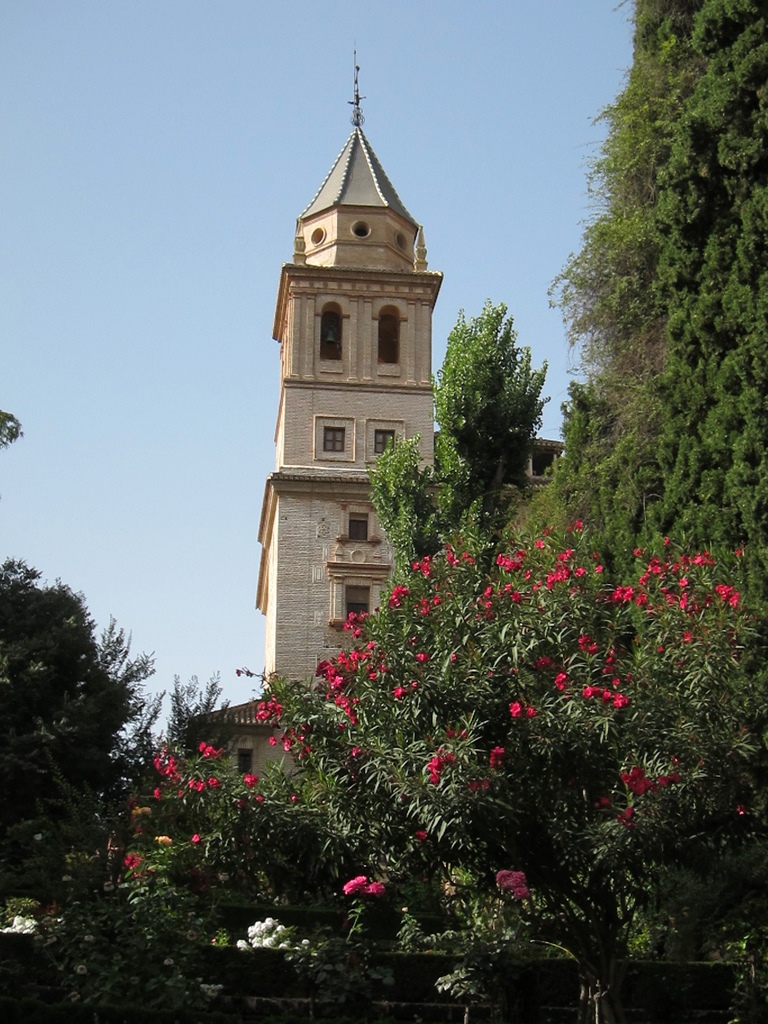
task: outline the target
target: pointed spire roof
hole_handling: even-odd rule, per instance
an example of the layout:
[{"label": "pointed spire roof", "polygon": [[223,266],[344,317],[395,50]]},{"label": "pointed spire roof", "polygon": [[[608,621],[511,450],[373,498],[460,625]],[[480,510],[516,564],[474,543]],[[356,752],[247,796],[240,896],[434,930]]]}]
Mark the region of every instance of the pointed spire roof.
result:
[{"label": "pointed spire roof", "polygon": [[417,223],[402,203],[360,126],[356,125],[313,200],[299,217],[303,219],[338,205],[385,207],[389,208],[417,227]]}]

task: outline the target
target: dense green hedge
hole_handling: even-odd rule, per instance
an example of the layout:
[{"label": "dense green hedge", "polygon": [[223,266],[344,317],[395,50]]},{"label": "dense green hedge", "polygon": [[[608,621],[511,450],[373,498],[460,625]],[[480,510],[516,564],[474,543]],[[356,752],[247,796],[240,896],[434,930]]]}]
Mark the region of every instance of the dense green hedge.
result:
[{"label": "dense green hedge", "polygon": [[15,999],[0,996],[0,1019],[5,1024],[183,1024],[232,1024],[232,1016],[221,1012],[149,1010],[141,1006],[100,1006],[96,1008],[82,1003],[70,1002],[52,1004],[33,999]]},{"label": "dense green hedge", "polygon": [[[623,992],[624,1006],[649,1023],[676,1024],[697,1020],[727,1020],[734,982],[733,966],[725,963],[632,962],[628,966]],[[307,992],[281,951],[265,949],[244,953],[232,947],[209,947],[202,951],[206,977],[224,986],[223,994],[232,1000],[232,1013],[149,1012],[145,1007],[98,1007],[98,1024],[169,1024],[180,1019],[186,1024],[232,1022],[244,997],[305,999]],[[507,1006],[526,1011],[524,1019],[534,1021],[543,1008],[575,1008],[578,1000],[578,977],[574,960],[546,959],[510,967],[507,988]],[[453,1001],[435,991],[435,980],[455,967],[455,958],[444,954],[381,952],[376,962],[391,969],[395,983],[373,997],[393,1003],[433,1003]],[[0,998],[0,1019],[5,1024],[82,1024],[95,1024],[94,1007],[68,1002],[51,1005],[31,999]],[[7,941],[4,935],[0,947],[0,970],[5,976],[5,990],[34,995],[46,979],[45,962],[30,941]],[[49,998],[56,998],[55,989],[49,990]]]}]

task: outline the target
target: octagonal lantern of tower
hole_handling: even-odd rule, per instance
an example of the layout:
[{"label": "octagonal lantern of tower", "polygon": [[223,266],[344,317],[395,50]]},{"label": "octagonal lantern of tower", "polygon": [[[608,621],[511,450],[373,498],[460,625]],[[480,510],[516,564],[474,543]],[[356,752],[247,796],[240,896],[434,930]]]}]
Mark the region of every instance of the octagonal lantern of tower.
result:
[{"label": "octagonal lantern of tower", "polygon": [[419,434],[423,461],[433,460],[433,400],[431,384],[431,322],[442,274],[428,271],[422,230],[402,203],[358,123],[319,189],[296,223],[293,261],[282,267],[273,333],[280,345],[281,389],[276,432],[276,469],[267,479],[259,535],[262,546],[257,605],[266,616],[265,672],[311,679],[318,661],[334,653],[346,640],[341,628],[349,613],[374,609],[393,567],[392,553],[371,505],[367,467],[393,442]]}]

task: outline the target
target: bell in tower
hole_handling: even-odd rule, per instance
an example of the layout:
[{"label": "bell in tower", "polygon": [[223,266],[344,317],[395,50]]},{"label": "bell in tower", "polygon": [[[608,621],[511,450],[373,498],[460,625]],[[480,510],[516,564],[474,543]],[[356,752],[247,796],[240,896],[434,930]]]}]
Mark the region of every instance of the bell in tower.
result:
[{"label": "bell in tower", "polygon": [[320,333],[320,359],[340,360],[342,356],[341,345],[341,314],[335,309],[327,306],[321,314]]}]

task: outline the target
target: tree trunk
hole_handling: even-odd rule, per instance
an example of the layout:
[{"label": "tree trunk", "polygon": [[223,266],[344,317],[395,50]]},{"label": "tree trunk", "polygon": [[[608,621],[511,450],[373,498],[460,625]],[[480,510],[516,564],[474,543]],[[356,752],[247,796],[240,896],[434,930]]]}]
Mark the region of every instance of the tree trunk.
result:
[{"label": "tree trunk", "polygon": [[625,970],[624,965],[619,965],[612,959],[608,964],[605,979],[598,978],[596,973],[583,966],[580,967],[580,991],[579,1024],[626,1024],[621,1001],[621,986]]}]

